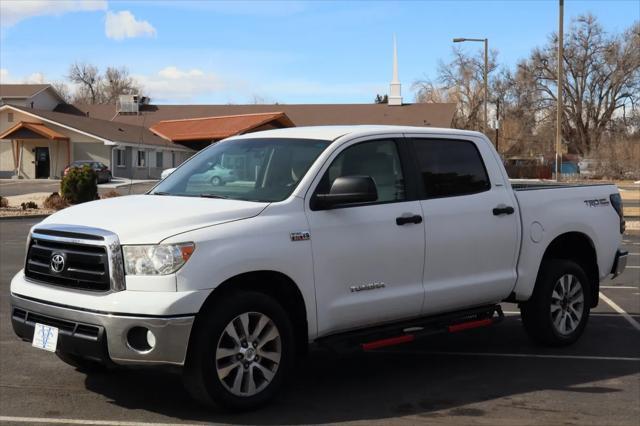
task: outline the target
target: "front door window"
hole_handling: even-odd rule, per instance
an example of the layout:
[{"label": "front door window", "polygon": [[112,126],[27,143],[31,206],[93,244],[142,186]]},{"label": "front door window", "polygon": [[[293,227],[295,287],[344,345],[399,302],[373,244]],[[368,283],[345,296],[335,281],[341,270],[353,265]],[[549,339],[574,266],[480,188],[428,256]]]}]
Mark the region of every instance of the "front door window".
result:
[{"label": "front door window", "polygon": [[35,178],[48,178],[50,175],[50,164],[49,149],[46,147],[37,147],[35,153]]}]

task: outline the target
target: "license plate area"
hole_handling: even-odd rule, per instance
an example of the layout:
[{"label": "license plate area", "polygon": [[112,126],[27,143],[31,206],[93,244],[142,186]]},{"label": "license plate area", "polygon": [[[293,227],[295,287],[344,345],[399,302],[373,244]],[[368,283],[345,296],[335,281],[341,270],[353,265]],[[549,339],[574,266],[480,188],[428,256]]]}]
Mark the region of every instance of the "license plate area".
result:
[{"label": "license plate area", "polygon": [[59,332],[58,328],[48,325],[37,323],[35,325],[33,338],[32,342],[32,346],[41,349],[51,352],[55,352],[56,351]]}]

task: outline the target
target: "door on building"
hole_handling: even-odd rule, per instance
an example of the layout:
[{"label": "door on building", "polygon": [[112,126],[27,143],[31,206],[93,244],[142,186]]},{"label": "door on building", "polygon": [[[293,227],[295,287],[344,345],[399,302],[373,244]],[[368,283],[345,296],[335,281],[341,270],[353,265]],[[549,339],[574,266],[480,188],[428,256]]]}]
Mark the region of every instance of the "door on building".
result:
[{"label": "door on building", "polygon": [[48,178],[50,175],[50,160],[49,151],[48,147],[35,147],[35,175],[36,179],[43,178]]}]

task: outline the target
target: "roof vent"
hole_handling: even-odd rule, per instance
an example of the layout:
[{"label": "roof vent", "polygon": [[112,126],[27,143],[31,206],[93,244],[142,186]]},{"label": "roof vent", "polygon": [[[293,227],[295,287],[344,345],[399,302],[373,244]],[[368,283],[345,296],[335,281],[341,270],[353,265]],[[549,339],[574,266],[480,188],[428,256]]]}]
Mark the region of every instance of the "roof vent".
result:
[{"label": "roof vent", "polygon": [[140,105],[144,105],[149,104],[150,98],[136,94],[122,94],[121,96],[120,94],[116,103],[116,114],[138,114],[140,109]]}]

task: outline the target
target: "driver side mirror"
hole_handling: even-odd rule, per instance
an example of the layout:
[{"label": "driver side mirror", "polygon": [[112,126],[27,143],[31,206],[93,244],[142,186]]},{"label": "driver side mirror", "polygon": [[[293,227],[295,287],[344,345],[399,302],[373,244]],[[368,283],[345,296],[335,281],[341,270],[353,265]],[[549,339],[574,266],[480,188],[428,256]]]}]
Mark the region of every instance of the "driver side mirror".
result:
[{"label": "driver side mirror", "polygon": [[365,203],[377,201],[378,197],[376,186],[374,180],[369,176],[343,176],[335,179],[328,194],[315,194],[313,203],[315,209],[330,209],[340,205]]}]

